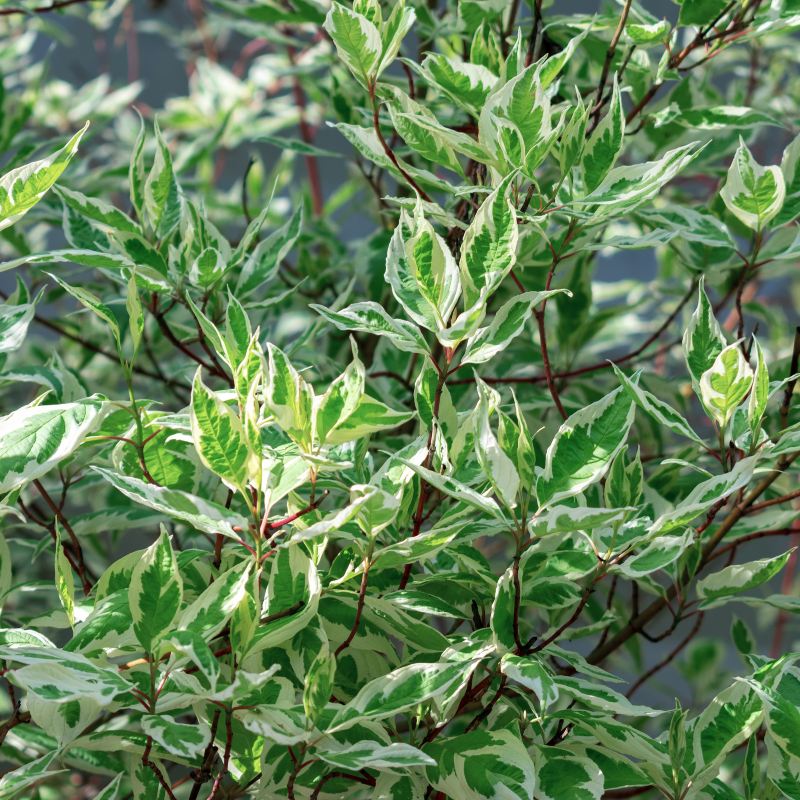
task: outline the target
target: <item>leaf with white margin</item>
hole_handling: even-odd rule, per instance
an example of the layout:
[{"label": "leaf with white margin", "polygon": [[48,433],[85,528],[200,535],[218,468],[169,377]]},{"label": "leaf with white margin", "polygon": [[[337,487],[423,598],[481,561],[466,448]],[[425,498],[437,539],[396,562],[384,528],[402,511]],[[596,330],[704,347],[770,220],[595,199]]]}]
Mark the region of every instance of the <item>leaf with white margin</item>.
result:
[{"label": "leaf with white margin", "polygon": [[262,693],[263,686],[273,683],[278,690],[278,698],[277,705],[292,705],[295,696],[294,689],[273,676],[282,669],[280,664],[274,664],[263,672],[253,673],[238,669],[231,684],[211,695],[210,699],[221,701],[234,700],[240,705],[256,705],[260,703],[243,702],[247,700],[258,698]]},{"label": "leaf with white margin", "polygon": [[413,418],[413,412],[398,411],[376,400],[368,395],[364,394],[353,412],[344,420],[327,436],[326,443],[330,445],[343,444],[360,439],[369,434],[401,426]]},{"label": "leaf with white margin", "polygon": [[581,208],[596,206],[592,216],[599,218],[631,211],[655,198],[663,186],[671,180],[695,159],[703,149],[692,143],[667,152],[660,160],[633,165],[614,168],[594,191],[582,198],[571,201],[571,204],[580,204]]},{"label": "leaf with white margin", "polygon": [[162,655],[173,654],[167,669],[173,670],[177,663],[181,661],[181,657],[187,657],[196,665],[199,671],[206,679],[208,683],[208,691],[214,694],[220,673],[219,662],[203,638],[195,632],[186,630],[173,631],[160,642],[159,651]]},{"label": "leaf with white margin", "polygon": [[313,428],[314,436],[320,444],[324,444],[329,434],[353,414],[364,394],[365,368],[359,357],[355,339],[351,336],[352,361],[340,375],[332,381],[324,395],[315,398],[315,408]]},{"label": "leaf with white margin", "polygon": [[286,612],[284,616],[275,619],[259,627],[244,658],[281,643],[293,637],[316,617],[321,589],[321,582],[314,562],[305,553],[301,546],[278,550],[270,560],[271,568],[262,610],[264,615],[271,616]]},{"label": "leaf with white margin", "polygon": [[704,212],[703,208],[696,208],[668,204],[658,208],[642,209],[636,213],[653,225],[665,225],[679,232],[683,240],[695,242],[709,247],[735,249],[735,244],[727,227],[709,212]]},{"label": "leaf with white margin", "polygon": [[60,749],[48,753],[37,759],[28,762],[17,768],[5,773],[0,780],[0,800],[9,800],[24,789],[47,777],[53,777],[66,774],[70,770],[49,770],[50,764],[62,755]]},{"label": "leaf with white margin", "polygon": [[534,752],[534,760],[537,781],[536,788],[536,797],[542,800],[600,800],[604,791],[603,773],[593,761],[566,752],[561,748],[537,746]]},{"label": "leaf with white margin", "polygon": [[762,702],[752,687],[742,682],[738,682],[716,696],[700,715],[694,730],[692,746],[696,765],[696,773],[719,760],[749,738],[759,727],[763,718]]},{"label": "leaf with white margin", "polygon": [[407,321],[394,319],[377,303],[369,302],[359,302],[337,312],[316,304],[310,304],[309,308],[313,309],[341,330],[364,332],[387,337],[399,350],[427,355],[429,351],[427,344],[417,328]]},{"label": "leaf with white margin", "polygon": [[612,96],[608,111],[590,137],[584,149],[582,160],[583,182],[587,196],[597,189],[614,166],[623,148],[625,128],[625,114],[622,104],[618,78],[616,73],[613,80]]},{"label": "leaf with white margin", "polygon": [[532,691],[539,700],[543,711],[550,704],[558,700],[559,693],[550,670],[534,656],[520,656],[507,652],[503,657],[501,663],[501,672],[510,679],[519,683]]},{"label": "leaf with white margin", "polygon": [[688,527],[681,536],[661,536],[650,540],[646,546],[630,558],[612,567],[609,571],[620,573],[631,579],[637,579],[643,576],[664,568],[675,561],[693,544],[695,531]]},{"label": "leaf with white margin", "polygon": [[540,537],[555,533],[583,530],[589,531],[599,527],[604,527],[623,520],[638,509],[633,507],[613,508],[606,508],[555,506],[530,519],[528,529],[531,537]]},{"label": "leaf with white margin", "polygon": [[49,735],[55,737],[60,748],[73,741],[88,725],[94,721],[100,712],[100,707],[93,699],[81,698],[65,703],[59,703],[45,700],[36,695],[32,694],[26,697],[27,708],[31,715],[32,720]]},{"label": "leaf with white margin", "polygon": [[213,534],[221,534],[240,542],[242,537],[234,530],[234,526],[247,529],[248,521],[240,515],[212,502],[185,492],[158,487],[135,478],[118,475],[110,470],[95,466],[91,468],[99,473],[117,489],[132,500],[153,509],[185,521],[198,530]]},{"label": "leaf with white margin", "polygon": [[438,54],[429,54],[421,65],[411,64],[435,87],[450,98],[457,105],[477,117],[484,105],[487,97],[494,88],[498,81],[497,77],[486,67],[465,62],[460,59],[451,58]]},{"label": "leaf with white margin", "polygon": [[106,201],[95,197],[90,197],[65,187],[56,186],[54,191],[66,204],[84,217],[94,221],[103,230],[114,230],[125,231],[142,234],[141,227],[125,213]]},{"label": "leaf with white margin", "polygon": [[606,687],[600,686],[578,678],[571,677],[555,676],[554,680],[560,692],[567,694],[591,707],[615,714],[620,714],[626,716],[657,716],[666,712],[660,710],[654,710],[648,707],[633,705],[629,700],[619,693]]},{"label": "leaf with white margin", "polygon": [[557,289],[544,292],[527,292],[512,298],[499,309],[489,326],[480,329],[467,340],[465,352],[460,365],[472,363],[484,363],[506,348],[523,330],[533,311],[533,307],[543,300],[555,294],[564,293],[571,297],[572,293],[565,289]]},{"label": "leaf with white margin", "polygon": [[13,650],[3,654],[7,659],[27,664],[13,672],[15,682],[38,697],[60,703],[67,703],[74,700],[91,699],[104,709],[115,702],[118,695],[128,693],[132,687],[118,672],[116,667],[106,669],[98,666],[83,656],[47,648],[29,647],[23,652]]},{"label": "leaf with white margin", "polygon": [[568,722],[572,722],[591,733],[603,745],[613,751],[642,760],[665,765],[670,763],[668,750],[663,744],[635,728],[611,718],[606,714],[594,711],[570,709],[553,713]]},{"label": "leaf with white margin", "polygon": [[543,656],[560,659],[564,661],[574,668],[576,672],[590,676],[602,681],[607,682],[626,683],[626,680],[614,675],[599,667],[588,663],[584,657],[573,651],[567,651],[554,644],[548,644],[541,652]]},{"label": "leaf with white margin", "polygon": [[383,49],[380,33],[374,24],[362,15],[345,7],[337,2],[333,2],[325,20],[324,27],[336,46],[339,57],[363,86],[367,87],[376,76]]},{"label": "leaf with white margin", "polygon": [[36,306],[40,299],[44,290],[41,290],[32,302],[12,303],[11,298],[0,306],[0,353],[8,353],[18,350],[24,342],[30,323],[34,318]]},{"label": "leaf with white margin", "polygon": [[344,730],[364,720],[378,720],[393,716],[444,693],[455,682],[460,679],[464,670],[464,663],[435,662],[410,664],[371,681],[359,691],[355,698],[338,710],[327,730],[328,734]]},{"label": "leaf with white margin", "polygon": [[183,597],[183,586],[182,577],[165,527],[161,524],[161,532],[155,543],[143,553],[140,560],[132,572],[129,593],[129,601],[135,635],[147,654],[154,651],[154,646],[158,641],[170,628],[180,609]]},{"label": "leaf with white margin", "polygon": [[479,464],[501,501],[509,508],[514,505],[520,481],[515,465],[501,447],[491,428],[489,421],[489,402],[486,384],[476,375],[476,381],[479,398],[475,423],[475,451]]},{"label": "leaf with white margin", "polygon": [[62,605],[67,615],[70,625],[74,630],[75,594],[74,578],[71,565],[63,548],[58,520],[56,518],[55,525],[56,536],[55,547],[55,585]]},{"label": "leaf with white margin", "polygon": [[400,775],[382,771],[377,777],[371,800],[424,800],[425,785],[421,779],[412,775]]},{"label": "leaf with white margin", "polygon": [[484,288],[490,295],[515,265],[518,237],[517,212],[507,195],[509,187],[516,174],[504,178],[480,206],[464,236],[461,248],[460,262],[461,280],[465,307],[470,308],[481,298]]},{"label": "leaf with white margin", "polygon": [[523,743],[510,730],[502,729],[493,731],[478,730],[445,739],[438,739],[424,745],[424,751],[436,761],[437,766],[425,768],[426,778],[436,791],[444,792],[447,796],[464,800],[533,800],[536,783],[534,764]]},{"label": "leaf with white margin", "polygon": [[627,392],[620,387],[596,402],[586,406],[572,415],[562,424],[547,451],[545,467],[537,482],[536,492],[540,507],[549,506],[580,493],[603,477],[612,461],[624,446],[635,414],[635,406]]},{"label": "leaf with white margin", "polygon": [[430,757],[417,748],[409,744],[396,742],[386,746],[374,741],[364,741],[338,751],[330,751],[317,747],[316,754],[325,762],[339,768],[357,772],[363,768],[384,769],[401,769],[418,766],[433,766],[437,763]]},{"label": "leaf with white margin", "polygon": [[753,384],[748,403],[748,422],[753,443],[758,441],[763,416],[766,410],[770,392],[769,371],[760,344],[754,336],[756,368],[754,372]]},{"label": "leaf with white margin", "polygon": [[786,195],[781,209],[774,219],[775,227],[787,224],[795,219],[800,213],[800,170],[798,166],[800,159],[800,136],[796,136],[785,149],[782,156],[780,167],[784,180]]},{"label": "leaf with white margin", "polygon": [[[795,548],[793,548],[780,556],[758,560],[738,565],[732,565],[699,581],[696,587],[697,597],[704,601],[714,601],[720,598],[738,594],[761,585],[775,576],[782,570]],[[706,604],[701,603],[701,609]]]},{"label": "leaf with white margin", "polygon": [[263,706],[252,709],[234,711],[235,718],[249,731],[259,736],[282,745],[291,745],[308,740],[313,733],[306,730],[306,720],[303,707],[299,706],[291,708],[278,708]]},{"label": "leaf with white margin", "polygon": [[19,220],[39,201],[58,178],[76,152],[81,138],[90,125],[88,121],[83,128],[71,138],[64,147],[44,159],[14,169],[0,178],[0,230],[7,228]]},{"label": "leaf with white margin", "polygon": [[693,430],[683,416],[668,404],[640,387],[637,382],[627,377],[616,365],[611,363],[616,375],[622,385],[634,402],[658,422],[679,435],[682,435],[702,445],[703,441]]},{"label": "leaf with white margin", "polygon": [[236,565],[218,577],[193,603],[183,610],[177,622],[177,631],[190,631],[210,641],[217,636],[226,624],[245,593],[252,563],[246,562]]},{"label": "leaf with white margin", "polygon": [[717,357],[727,345],[727,341],[715,316],[709,299],[704,290],[704,275],[699,282],[698,290],[699,294],[698,305],[689,322],[682,339],[682,348],[695,392],[700,396],[700,381],[704,373],[713,366]]},{"label": "leaf with white margin", "polygon": [[720,195],[729,211],[748,227],[759,232],[781,209],[786,193],[786,186],[783,174],[780,168],[776,166],[763,167],[756,162],[741,136],[740,143],[728,172],[726,184],[720,191]]},{"label": "leaf with white margin", "polygon": [[723,430],[727,425],[735,410],[743,401],[753,382],[753,371],[742,351],[741,342],[737,342],[724,348],[716,358],[713,365],[701,376],[699,384],[701,397],[706,412]]},{"label": "leaf with white margin", "polygon": [[0,493],[6,493],[19,486],[43,476],[62,460],[68,457],[99,424],[108,411],[108,401],[104,396],[96,394],[79,402],[45,406],[37,405],[23,407],[0,419]]},{"label": "leaf with white margin", "polygon": [[[515,603],[514,567],[510,565],[497,584],[494,599],[491,610],[490,626],[493,634],[493,639],[496,650],[501,655],[515,649],[516,645],[513,622]],[[519,574],[517,580],[521,581]]]},{"label": "leaf with white margin", "polygon": [[697,486],[674,510],[666,512],[656,519],[649,534],[665,533],[687,524],[700,514],[708,509],[717,501],[744,487],[750,482],[759,456],[753,456],[740,461],[728,472],[705,481]]},{"label": "leaf with white margin", "polygon": [[507,522],[500,508],[493,499],[480,494],[474,490],[450,477],[439,474],[408,461],[399,458],[397,459],[410,468],[430,485],[447,495],[483,511],[503,523]]},{"label": "leaf with white margin", "polygon": [[184,758],[191,758],[204,751],[211,738],[211,731],[202,721],[191,725],[176,722],[172,717],[165,715],[144,715],[141,719],[142,730],[169,753]]},{"label": "leaf with white margin", "polygon": [[764,740],[767,746],[768,761],[767,766],[767,777],[777,790],[791,800],[800,800],[800,760],[791,756],[776,743],[772,735],[768,731]]}]

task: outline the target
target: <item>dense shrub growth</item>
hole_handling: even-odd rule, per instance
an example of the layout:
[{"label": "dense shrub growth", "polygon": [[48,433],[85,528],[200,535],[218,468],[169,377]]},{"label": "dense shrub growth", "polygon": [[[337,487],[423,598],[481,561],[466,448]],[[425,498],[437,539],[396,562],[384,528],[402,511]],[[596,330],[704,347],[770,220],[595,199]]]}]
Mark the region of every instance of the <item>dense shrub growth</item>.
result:
[{"label": "dense shrub growth", "polygon": [[[7,697],[0,735],[0,798],[132,799],[593,800],[663,795],[672,800],[800,800],[800,654],[790,655],[800,608],[793,581],[800,418],[796,405],[800,174],[796,3],[791,0],[684,0],[670,23],[633,0],[566,17],[556,4],[471,0],[443,3],[303,0],[188,0],[185,28],[163,8],[140,31],[156,32],[153,48],[172,48],[190,74],[188,94],[153,110],[136,99],[137,7],[124,1],[3,4],[0,217],[4,302],[0,310],[0,656]],[[132,68],[131,83],[113,88],[107,73],[78,87],[48,72],[47,37],[69,46],[69,30],[117,31]]]}]

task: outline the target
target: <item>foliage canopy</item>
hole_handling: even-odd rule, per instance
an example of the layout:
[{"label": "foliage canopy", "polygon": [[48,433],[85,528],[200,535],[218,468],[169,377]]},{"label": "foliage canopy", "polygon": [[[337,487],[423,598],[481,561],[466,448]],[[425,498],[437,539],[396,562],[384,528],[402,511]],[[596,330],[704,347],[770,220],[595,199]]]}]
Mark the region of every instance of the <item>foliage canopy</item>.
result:
[{"label": "foliage canopy", "polygon": [[[800,654],[784,653],[784,631],[800,608],[792,583],[800,510],[795,510],[800,421],[793,398],[800,346],[790,301],[798,289],[800,186],[796,52],[800,12],[793,0],[683,0],[675,26],[631,0],[589,14],[560,15],[557,4],[462,0],[448,3],[231,0],[189,1],[196,28],[160,28],[160,46],[178,48],[191,73],[188,96],[171,98],[158,114],[136,101],[140,83],[112,90],[107,73],[79,88],[53,78],[30,56],[37,35],[59,36],[59,13],[85,17],[99,32],[118,25],[136,38],[132,4],[64,2],[3,7],[0,221],[3,263],[17,283],[0,308],[0,608],[0,658],[11,704],[1,730],[0,798],[204,799],[593,800],[662,794],[671,800],[800,800]],[[742,618],[718,632],[730,604],[753,608],[776,632],[769,656]],[[659,677],[672,663],[692,690],[684,709]],[[253,147],[247,170],[224,189],[227,153]],[[323,194],[325,159],[346,157],[346,178]],[[742,661],[737,676],[720,665],[728,640]],[[616,264],[633,264],[636,279],[608,279]],[[346,230],[357,215],[368,231],[355,240]]]}]

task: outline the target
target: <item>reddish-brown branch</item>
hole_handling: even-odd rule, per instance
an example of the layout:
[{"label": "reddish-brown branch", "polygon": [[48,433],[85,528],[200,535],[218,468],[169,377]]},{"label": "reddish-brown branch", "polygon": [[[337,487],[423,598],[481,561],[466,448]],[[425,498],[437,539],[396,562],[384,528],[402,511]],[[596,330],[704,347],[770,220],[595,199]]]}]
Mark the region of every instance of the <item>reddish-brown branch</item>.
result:
[{"label": "reddish-brown branch", "polygon": [[334,654],[337,657],[345,649],[350,645],[358,630],[365,602],[369,568],[369,562],[365,559],[365,565],[360,588],[356,612],[355,620],[351,630],[344,642],[338,647]]},{"label": "reddish-brown branch", "polygon": [[602,105],[603,94],[606,84],[611,64],[615,55],[617,45],[624,29],[631,6],[632,0],[626,0],[622,12],[618,26],[613,36],[607,51],[596,93],[594,108],[591,112],[594,118],[590,129],[586,135],[590,135],[599,122],[599,116]]},{"label": "reddish-brown branch", "polygon": [[530,652],[534,654],[540,651],[548,645],[556,641],[561,635],[565,631],[577,621],[594,589],[592,584],[585,592],[583,597],[572,616],[549,637],[541,642],[533,649]]},{"label": "reddish-brown branch", "polygon": [[786,495],[776,498],[751,506],[745,511],[742,513],[747,514],[769,507],[787,502],[800,497],[800,488]]},{"label": "reddish-brown branch", "polygon": [[393,151],[386,142],[380,129],[378,104],[375,98],[374,87],[370,88],[370,94],[373,104],[373,123],[376,134],[384,151],[387,156],[416,193],[426,202],[433,202],[429,196],[415,181],[400,164]]},{"label": "reddish-brown branch", "polygon": [[[292,79],[292,88],[294,100],[298,110],[298,126],[301,138],[307,145],[313,145],[313,132],[306,118],[306,96],[299,78],[296,74]],[[323,196],[317,161],[313,155],[305,155],[304,157],[311,195],[314,214],[317,218],[322,215],[323,207]],[[295,49],[290,45],[286,45],[286,51],[291,63],[295,64],[296,56]]]},{"label": "reddish-brown branch", "polygon": [[627,693],[625,697],[629,698],[648,680],[655,674],[672,662],[698,632],[701,626],[704,615],[702,611],[698,616],[694,626],[689,634],[663,659],[640,677],[633,685]]},{"label": "reddish-brown branch", "polygon": [[[796,453],[786,459],[786,463],[781,465],[766,476],[762,480],[745,498],[742,503],[736,505],[703,547],[698,572],[708,563],[717,546],[743,515],[744,511],[753,504],[800,454]],[[666,596],[657,599],[602,646],[596,648],[586,657],[590,664],[598,664],[623,644],[648,623],[677,596],[677,586],[674,584],[667,589]]]},{"label": "reddish-brown branch", "polygon": [[230,710],[226,709],[225,715],[226,733],[226,744],[224,754],[222,767],[215,780],[210,794],[208,800],[215,798],[224,778],[228,773],[233,739],[232,714]]},{"label": "reddish-brown branch", "polygon": [[216,757],[217,752],[217,748],[214,744],[221,710],[216,708],[210,729],[210,740],[204,752],[203,760],[200,768],[191,772],[190,777],[194,780],[194,784],[188,800],[197,800],[201,786],[210,780],[213,763]]},{"label": "reddish-brown branch", "polygon": [[46,491],[39,480],[35,479],[33,482],[40,494],[52,511],[54,515],[62,525],[68,534],[70,538],[76,557],[77,565],[77,570],[82,586],[85,595],[88,595],[92,588],[92,584],[87,577],[87,572],[80,543],[72,528],[60,509],[55,503]]}]

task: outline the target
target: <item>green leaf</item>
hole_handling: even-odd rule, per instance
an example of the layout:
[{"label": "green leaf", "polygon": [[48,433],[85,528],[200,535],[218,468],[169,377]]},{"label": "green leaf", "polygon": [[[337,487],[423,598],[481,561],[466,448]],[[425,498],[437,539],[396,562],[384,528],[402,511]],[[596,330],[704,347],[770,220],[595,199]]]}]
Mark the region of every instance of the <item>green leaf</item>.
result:
[{"label": "green leaf", "polygon": [[729,170],[725,186],[721,190],[720,195],[729,211],[751,229],[759,231],[780,212],[786,192],[786,187],[782,171],[778,166],[763,167],[757,163],[741,137],[740,144]]},{"label": "green leaf", "polygon": [[364,768],[381,769],[403,768],[434,765],[436,762],[429,756],[410,744],[402,743],[393,743],[389,745],[383,745],[373,741],[365,741],[353,745],[343,750],[335,751],[320,750],[319,755],[321,759],[335,767],[356,772]]},{"label": "green leaf", "polygon": [[737,594],[759,586],[772,578],[782,570],[794,549],[777,557],[758,560],[739,565],[732,565],[699,581],[696,588],[698,597],[703,601],[700,607],[704,607],[717,600]]},{"label": "green leaf", "polygon": [[612,461],[624,446],[634,417],[635,407],[629,395],[620,388],[600,400],[576,412],[563,423],[547,451],[545,467],[537,482],[536,492],[540,507],[549,506],[580,493],[603,477]]},{"label": "green leaf", "polygon": [[38,202],[59,177],[76,152],[81,138],[89,126],[89,122],[62,148],[46,158],[11,170],[0,178],[0,230],[7,228],[19,220]]},{"label": "green leaf", "polygon": [[559,691],[569,695],[595,709],[599,709],[614,714],[619,714],[625,716],[657,716],[665,712],[644,707],[634,705],[622,695],[615,691],[578,678],[555,676],[554,681]]},{"label": "green leaf", "polygon": [[582,155],[582,169],[585,194],[590,195],[598,188],[614,166],[623,148],[625,128],[625,118],[617,76],[615,74],[611,100],[607,112],[587,142]]},{"label": "green leaf", "polygon": [[404,36],[414,23],[416,19],[415,10],[406,7],[405,0],[400,0],[394,7],[389,17],[383,26],[381,33],[382,46],[380,60],[375,74],[376,78],[391,65],[397,55]]},{"label": "green leaf", "polygon": [[680,3],[681,8],[679,16],[678,25],[684,26],[693,25],[701,27],[709,25],[717,19],[727,6],[726,0],[682,0]]},{"label": "green leaf", "polygon": [[447,796],[467,800],[485,800],[489,798],[506,798],[510,800],[533,800],[536,778],[533,762],[522,742],[511,731],[503,729],[492,731],[477,730],[444,740],[439,739],[424,746],[424,753],[435,760],[436,766],[425,767],[425,775],[435,791],[443,791]]},{"label": "green leaf", "polygon": [[296,371],[285,354],[271,343],[267,342],[268,358],[264,390],[266,402],[280,427],[292,438],[307,449],[310,445],[314,396],[313,389]]},{"label": "green leaf", "polygon": [[245,297],[275,276],[281,263],[293,248],[299,236],[303,220],[303,210],[301,204],[286,223],[258,244],[252,253],[246,258],[237,282],[235,296],[240,299]]},{"label": "green leaf", "polygon": [[129,600],[135,635],[147,654],[154,652],[157,643],[169,630],[180,609],[183,593],[182,580],[166,529],[162,525],[159,537],[153,545],[145,551],[132,573],[129,594]]},{"label": "green leaf", "polygon": [[141,719],[142,730],[170,754],[184,758],[190,758],[203,752],[210,741],[211,733],[208,727],[204,723],[184,724],[176,722],[172,717],[164,715],[144,715]]},{"label": "green leaf", "polygon": [[63,187],[58,186],[54,189],[64,203],[84,217],[97,223],[101,230],[117,230],[141,233],[141,227],[126,214],[115,207],[101,199],[84,195],[79,192]]}]

